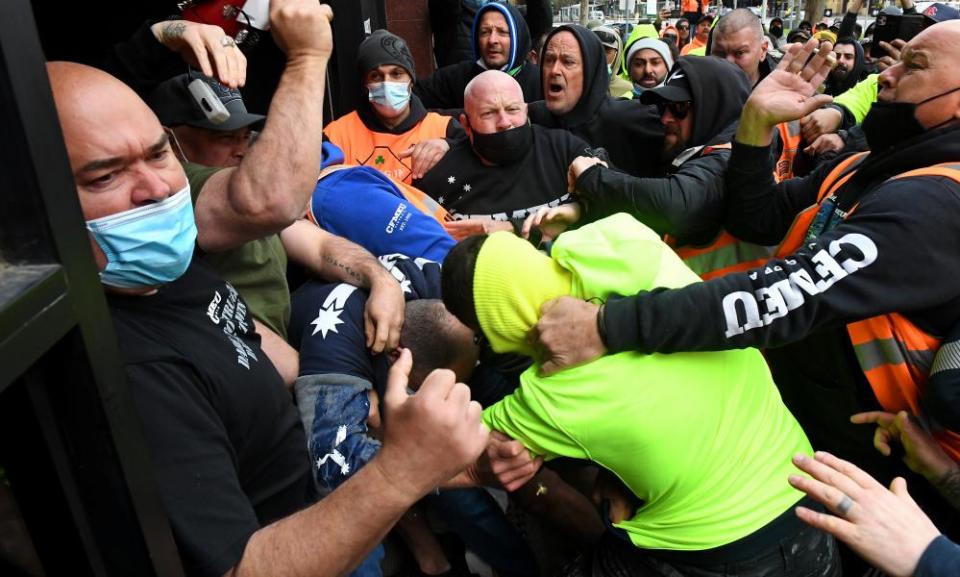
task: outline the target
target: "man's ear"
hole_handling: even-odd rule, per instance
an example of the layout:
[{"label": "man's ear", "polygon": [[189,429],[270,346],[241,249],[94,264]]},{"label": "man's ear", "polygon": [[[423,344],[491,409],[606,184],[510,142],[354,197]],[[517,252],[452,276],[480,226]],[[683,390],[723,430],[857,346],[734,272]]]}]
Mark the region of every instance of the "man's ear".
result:
[{"label": "man's ear", "polygon": [[459,117],[458,119],[465,132],[472,142],[472,131],[469,122],[468,118],[464,113],[460,113]]}]

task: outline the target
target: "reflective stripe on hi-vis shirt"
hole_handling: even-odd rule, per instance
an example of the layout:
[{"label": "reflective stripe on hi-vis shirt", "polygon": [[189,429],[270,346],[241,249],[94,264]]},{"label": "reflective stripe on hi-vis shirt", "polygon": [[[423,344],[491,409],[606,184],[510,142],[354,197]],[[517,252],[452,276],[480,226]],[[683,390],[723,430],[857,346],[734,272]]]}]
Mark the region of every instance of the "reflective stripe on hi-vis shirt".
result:
[{"label": "reflective stripe on hi-vis shirt", "polygon": [[723,232],[717,240],[709,246],[701,248],[694,248],[684,247],[675,250],[687,266],[702,278],[706,280],[734,272],[741,272],[762,266],[775,253],[776,247],[768,247],[740,241],[727,232]]},{"label": "reflective stripe on hi-vis shirt", "polygon": [[[921,398],[942,340],[923,331],[901,314],[893,312],[848,324],[847,329],[859,365],[884,411],[895,413],[905,410],[915,415],[922,415]],[[830,172],[821,184],[818,194],[818,202],[799,214],[777,253],[779,257],[784,258],[796,251],[807,241],[807,234],[821,205],[830,200],[835,201],[837,191],[852,178],[860,164],[867,158],[867,152],[846,158]],[[900,174],[890,179],[926,176],[943,176],[960,183],[960,163],[945,163]],[[956,461],[960,461],[960,434],[945,430],[933,432],[933,436],[944,451]],[[854,211],[854,205],[842,217],[847,217]]]}]

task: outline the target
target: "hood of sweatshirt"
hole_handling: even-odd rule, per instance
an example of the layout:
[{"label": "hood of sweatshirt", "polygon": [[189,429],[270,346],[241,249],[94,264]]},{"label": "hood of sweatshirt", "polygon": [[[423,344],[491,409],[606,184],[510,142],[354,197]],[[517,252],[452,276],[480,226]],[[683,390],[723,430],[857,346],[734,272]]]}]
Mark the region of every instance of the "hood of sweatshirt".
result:
[{"label": "hood of sweatshirt", "polygon": [[725,60],[713,57],[694,57],[680,57],[676,67],[686,73],[690,82],[694,100],[694,114],[693,129],[689,146],[698,146],[717,143],[713,140],[739,118],[751,90],[747,76],[739,67]]},{"label": "hood of sweatshirt", "polygon": [[560,235],[553,245],[550,257],[540,252],[528,242],[508,232],[499,232],[489,236],[480,249],[474,271],[474,301],[480,327],[495,352],[516,352],[531,356],[533,352],[526,335],[538,320],[541,305],[554,298],[567,295],[578,298],[606,300],[611,294],[629,295],[659,287],[680,287],[700,280],[676,255],[653,230],[626,214],[620,213]]},{"label": "hood of sweatshirt", "polygon": [[[581,96],[574,108],[560,119],[560,124],[565,127],[579,126],[594,117],[601,106],[608,99],[609,79],[603,46],[597,36],[589,30],[578,25],[564,25],[556,28],[545,38],[544,47],[548,45],[553,36],[564,31],[572,33],[578,42],[581,51],[583,80]],[[541,87],[545,87],[548,73],[545,68],[541,68]]]},{"label": "hood of sweatshirt", "polygon": [[749,80],[739,67],[725,60],[713,57],[686,56],[680,58],[668,76],[663,86],[646,91],[641,98],[641,102],[648,104],[655,104],[664,97],[660,94],[668,94],[676,90],[673,81],[685,78],[689,84],[693,106],[693,124],[690,139],[687,144],[688,148],[730,141],[731,128],[738,119],[750,92]]},{"label": "hood of sweatshirt", "polygon": [[473,54],[476,63],[483,68],[487,69],[480,52],[478,40],[478,28],[483,15],[492,10],[499,12],[504,16],[509,30],[510,40],[510,46],[507,64],[499,69],[514,76],[523,65],[531,48],[531,38],[527,24],[517,8],[509,4],[503,4],[492,2],[482,6],[476,13],[473,23],[471,36],[472,40]]},{"label": "hood of sweatshirt", "polygon": [[604,33],[615,39],[616,49],[617,53],[612,64],[609,67],[609,72],[612,77],[621,67],[624,55],[624,46],[619,33],[616,29],[606,26],[598,26],[591,29],[594,33]]},{"label": "hood of sweatshirt", "polygon": [[863,74],[865,65],[863,48],[860,43],[847,37],[844,43],[846,45],[853,44],[855,51],[855,59],[854,66],[842,80],[835,80],[828,75],[825,85],[825,93],[836,96],[845,92],[857,84]]}]

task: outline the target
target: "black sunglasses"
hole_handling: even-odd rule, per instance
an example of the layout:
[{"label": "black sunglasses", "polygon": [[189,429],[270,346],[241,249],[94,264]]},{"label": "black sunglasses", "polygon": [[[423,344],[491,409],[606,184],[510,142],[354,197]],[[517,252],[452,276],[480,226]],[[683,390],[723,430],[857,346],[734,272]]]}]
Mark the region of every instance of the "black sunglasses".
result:
[{"label": "black sunglasses", "polygon": [[679,30],[688,30],[690,26],[686,25],[681,25],[676,27]]},{"label": "black sunglasses", "polygon": [[666,110],[669,110],[674,118],[681,120],[685,119],[688,115],[692,107],[692,102],[688,101],[680,102],[661,100],[656,104],[659,115],[662,117]]},{"label": "black sunglasses", "polygon": [[662,36],[662,40],[674,42],[677,40],[677,36],[675,35],[670,34],[666,34]]}]

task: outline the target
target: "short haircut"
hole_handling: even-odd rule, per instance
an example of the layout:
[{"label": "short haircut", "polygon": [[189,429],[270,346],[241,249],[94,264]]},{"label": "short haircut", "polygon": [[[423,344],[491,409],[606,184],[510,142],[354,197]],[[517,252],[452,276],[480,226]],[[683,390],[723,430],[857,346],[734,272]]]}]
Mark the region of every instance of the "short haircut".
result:
[{"label": "short haircut", "polygon": [[429,373],[438,368],[450,368],[462,352],[458,349],[456,339],[452,338],[450,331],[451,325],[449,315],[440,299],[419,299],[406,302],[404,321],[401,331],[400,344],[411,351],[413,358],[413,366],[410,377],[410,382],[418,386]]},{"label": "short haircut", "polygon": [[714,38],[727,36],[736,33],[745,28],[751,28],[756,32],[757,38],[762,40],[764,37],[764,32],[762,23],[759,17],[747,8],[738,8],[723,16],[718,22],[714,31]]},{"label": "short haircut", "polygon": [[455,316],[464,324],[475,331],[481,331],[474,301],[473,284],[475,268],[480,250],[487,237],[483,235],[474,235],[465,239],[454,246],[444,260],[442,269],[441,288],[444,304],[449,312]]},{"label": "short haircut", "polygon": [[848,45],[856,45],[857,41],[853,37],[849,36],[845,36],[838,39],[834,45],[841,45],[839,44]]}]

